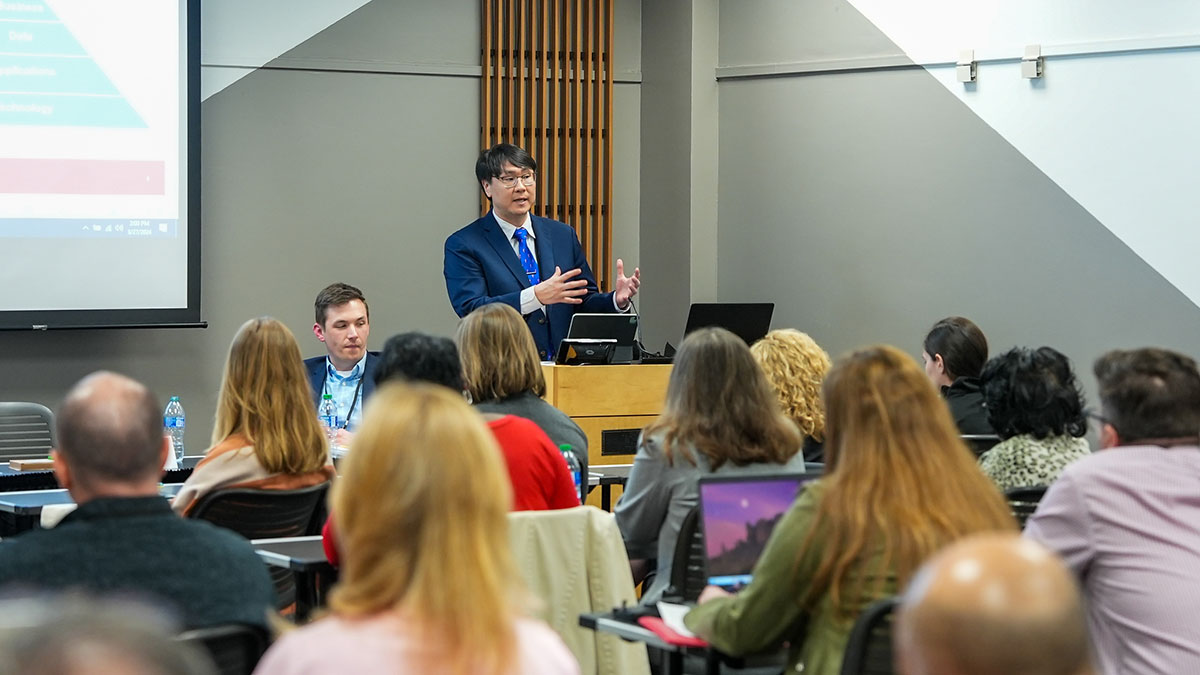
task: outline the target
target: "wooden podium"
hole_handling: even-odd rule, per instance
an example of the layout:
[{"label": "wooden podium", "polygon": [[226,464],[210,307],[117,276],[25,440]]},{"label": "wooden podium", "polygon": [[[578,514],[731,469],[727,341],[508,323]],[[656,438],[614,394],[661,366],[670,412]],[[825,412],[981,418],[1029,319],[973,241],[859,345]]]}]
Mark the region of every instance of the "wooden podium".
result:
[{"label": "wooden podium", "polygon": [[[587,435],[589,466],[632,463],[639,431],[655,418],[662,410],[672,365],[668,364],[598,365],[573,366],[542,364],[547,387],[546,400],[572,418]],[[587,502],[599,505],[597,493],[593,493]]]}]

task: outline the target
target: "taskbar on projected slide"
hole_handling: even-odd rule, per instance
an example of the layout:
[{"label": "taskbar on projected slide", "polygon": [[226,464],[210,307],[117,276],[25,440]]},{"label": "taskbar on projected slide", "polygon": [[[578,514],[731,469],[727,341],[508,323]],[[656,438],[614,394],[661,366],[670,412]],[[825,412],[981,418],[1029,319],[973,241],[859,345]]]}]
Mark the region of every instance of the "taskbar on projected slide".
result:
[{"label": "taskbar on projected slide", "polygon": [[11,238],[173,238],[178,235],[178,219],[62,219],[0,218],[0,237]]}]

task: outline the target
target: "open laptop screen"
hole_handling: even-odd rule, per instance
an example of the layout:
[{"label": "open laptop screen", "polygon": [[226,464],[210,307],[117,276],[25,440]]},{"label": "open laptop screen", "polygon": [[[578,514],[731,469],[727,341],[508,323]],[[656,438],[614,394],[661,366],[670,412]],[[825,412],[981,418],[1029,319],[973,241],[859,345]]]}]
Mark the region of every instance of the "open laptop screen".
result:
[{"label": "open laptop screen", "polygon": [[715,476],[702,478],[700,482],[700,504],[705,546],[707,583],[735,592],[748,584],[754,567],[776,525],[795,500],[803,485],[819,477],[820,473],[786,474],[729,477]]},{"label": "open laptop screen", "polygon": [[685,330],[685,335],[704,327],[713,326],[724,328],[739,336],[749,345],[765,336],[769,330],[774,307],[774,303],[693,303],[690,308]]}]

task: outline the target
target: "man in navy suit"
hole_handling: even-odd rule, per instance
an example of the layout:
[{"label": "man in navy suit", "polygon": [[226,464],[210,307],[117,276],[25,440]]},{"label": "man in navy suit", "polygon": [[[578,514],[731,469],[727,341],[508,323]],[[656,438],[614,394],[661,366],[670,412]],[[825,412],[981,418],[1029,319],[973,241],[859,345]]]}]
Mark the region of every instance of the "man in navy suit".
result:
[{"label": "man in navy suit", "polygon": [[338,409],[338,417],[345,422],[333,443],[344,448],[349,442],[362,417],[363,405],[374,390],[374,374],[379,362],[378,354],[366,351],[369,332],[369,310],[364,296],[358,288],[342,283],[334,283],[323,289],[316,297],[314,334],[326,347],[327,355],[305,359],[304,364],[310,380],[315,405],[319,406],[324,393],[331,395]]},{"label": "man in navy suit", "polygon": [[524,149],[503,142],[482,152],[476,164],[476,177],[492,205],[492,211],[448,237],[445,244],[444,274],[450,301],[460,318],[483,304],[501,302],[516,308],[526,319],[542,360],[552,359],[575,311],[594,313],[628,311],[640,285],[640,269],[626,278],[622,260],[618,259],[615,291],[601,294],[574,229],[563,223],[530,214],[536,197],[536,162]]}]

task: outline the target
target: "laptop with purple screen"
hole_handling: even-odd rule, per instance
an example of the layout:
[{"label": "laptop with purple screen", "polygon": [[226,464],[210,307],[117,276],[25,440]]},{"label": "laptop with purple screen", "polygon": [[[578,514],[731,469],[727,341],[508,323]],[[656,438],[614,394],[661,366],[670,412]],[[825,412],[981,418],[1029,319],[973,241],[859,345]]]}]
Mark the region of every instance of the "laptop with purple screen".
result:
[{"label": "laptop with purple screen", "polygon": [[793,503],[804,485],[820,477],[820,472],[747,476],[710,476],[701,478],[699,500],[701,521],[704,535],[707,583],[732,591],[740,590],[750,582],[753,569],[775,526]]}]

